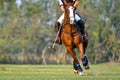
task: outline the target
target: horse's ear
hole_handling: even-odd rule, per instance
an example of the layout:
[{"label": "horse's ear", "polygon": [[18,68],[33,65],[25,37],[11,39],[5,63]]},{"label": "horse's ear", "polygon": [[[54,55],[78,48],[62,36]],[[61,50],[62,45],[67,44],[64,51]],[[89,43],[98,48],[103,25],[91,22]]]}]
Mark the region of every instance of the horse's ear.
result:
[{"label": "horse's ear", "polygon": [[67,9],[69,5],[68,4],[66,1],[67,0],[63,0],[63,2],[65,10]]}]

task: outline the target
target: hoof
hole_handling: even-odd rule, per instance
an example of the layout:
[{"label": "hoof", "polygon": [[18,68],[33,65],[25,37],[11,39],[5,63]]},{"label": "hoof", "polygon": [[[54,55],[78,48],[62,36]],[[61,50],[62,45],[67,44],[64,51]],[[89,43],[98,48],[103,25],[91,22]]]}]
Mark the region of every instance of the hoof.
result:
[{"label": "hoof", "polygon": [[90,68],[88,65],[83,67],[86,69],[84,70],[89,70]]},{"label": "hoof", "polygon": [[74,70],[74,74],[77,75],[79,74],[81,77],[83,74],[83,72],[79,72],[78,70]]},{"label": "hoof", "polygon": [[74,74],[77,75],[78,73],[78,71],[76,70],[74,70]]},{"label": "hoof", "polygon": [[54,51],[56,51],[56,49],[54,47],[50,46],[48,46],[48,49],[50,49]]},{"label": "hoof", "polygon": [[82,76],[83,76],[83,72],[79,72],[79,75]]}]

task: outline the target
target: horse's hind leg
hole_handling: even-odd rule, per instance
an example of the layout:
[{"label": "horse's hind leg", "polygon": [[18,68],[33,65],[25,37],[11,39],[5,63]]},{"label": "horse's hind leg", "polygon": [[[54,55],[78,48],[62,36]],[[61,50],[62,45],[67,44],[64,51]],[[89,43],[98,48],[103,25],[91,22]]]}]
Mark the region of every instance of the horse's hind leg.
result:
[{"label": "horse's hind leg", "polygon": [[87,58],[86,53],[86,49],[88,44],[88,40],[87,40],[83,42],[84,52],[84,57],[85,57],[83,61],[83,65],[85,69],[89,69],[88,59]]},{"label": "horse's hind leg", "polygon": [[[85,69],[89,69],[88,60],[86,55],[83,56],[85,57],[84,60],[83,59],[82,63]],[[86,53],[85,52],[85,54],[86,54]]]}]

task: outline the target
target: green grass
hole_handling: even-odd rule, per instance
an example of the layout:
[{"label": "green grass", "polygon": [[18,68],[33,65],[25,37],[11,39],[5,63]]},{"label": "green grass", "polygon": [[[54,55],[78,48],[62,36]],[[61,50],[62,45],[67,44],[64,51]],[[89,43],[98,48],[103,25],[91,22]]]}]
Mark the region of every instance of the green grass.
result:
[{"label": "green grass", "polygon": [[0,67],[0,80],[120,80],[120,65],[110,65],[106,64],[96,65],[90,65],[90,70],[86,71],[87,70],[84,70],[84,74],[83,76],[75,75],[73,71],[72,65],[5,65],[1,64]]}]

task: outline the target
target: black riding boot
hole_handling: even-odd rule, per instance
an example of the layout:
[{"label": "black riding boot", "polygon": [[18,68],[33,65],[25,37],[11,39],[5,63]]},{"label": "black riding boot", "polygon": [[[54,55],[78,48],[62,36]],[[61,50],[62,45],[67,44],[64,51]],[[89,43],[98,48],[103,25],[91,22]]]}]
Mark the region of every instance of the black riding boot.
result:
[{"label": "black riding boot", "polygon": [[83,20],[80,20],[76,23],[79,25],[81,34],[82,34],[84,40],[87,40],[88,39],[86,34],[85,31],[85,25],[83,24],[85,24]]},{"label": "black riding boot", "polygon": [[61,23],[57,22],[55,24],[55,30],[58,35],[57,39],[55,40],[53,40],[53,42],[58,43],[60,46],[62,44],[60,36],[61,31],[59,32],[58,32],[60,28],[60,24]]}]

